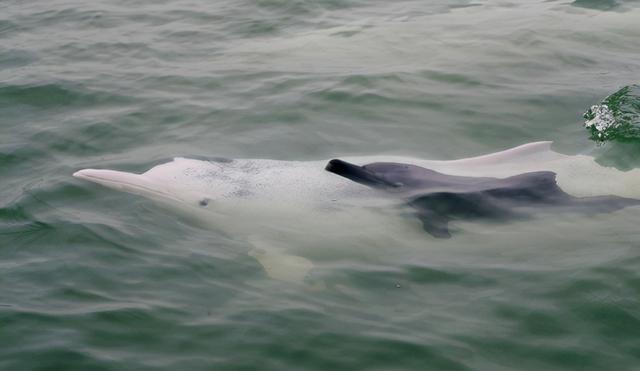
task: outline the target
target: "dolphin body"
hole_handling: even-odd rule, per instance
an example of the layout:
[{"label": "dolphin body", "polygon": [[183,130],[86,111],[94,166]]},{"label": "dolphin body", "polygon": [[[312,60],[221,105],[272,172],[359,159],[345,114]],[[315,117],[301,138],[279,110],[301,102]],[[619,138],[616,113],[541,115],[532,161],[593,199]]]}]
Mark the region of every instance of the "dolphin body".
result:
[{"label": "dolphin body", "polygon": [[[295,241],[308,241],[314,233],[321,239],[329,235],[335,235],[345,224],[354,226],[342,228],[345,235],[356,234],[361,227],[377,231],[401,224],[410,225],[402,218],[393,217],[395,206],[407,205],[422,222],[424,230],[436,237],[449,237],[448,223],[453,220],[478,219],[508,220],[527,216],[536,209],[565,210],[572,212],[609,212],[640,203],[640,168],[625,172],[597,164],[592,157],[582,155],[570,156],[551,151],[551,142],[535,142],[488,155],[450,161],[439,161],[390,156],[349,157],[342,160],[302,161],[285,161],[258,159],[204,160],[181,158],[156,166],[141,174],[99,169],[78,170],[73,176],[111,188],[143,196],[189,215],[227,233],[244,236],[254,247],[250,254],[260,262],[269,276],[286,281],[301,282],[313,266],[311,261],[283,246]],[[404,223],[393,223],[401,218]]]}]

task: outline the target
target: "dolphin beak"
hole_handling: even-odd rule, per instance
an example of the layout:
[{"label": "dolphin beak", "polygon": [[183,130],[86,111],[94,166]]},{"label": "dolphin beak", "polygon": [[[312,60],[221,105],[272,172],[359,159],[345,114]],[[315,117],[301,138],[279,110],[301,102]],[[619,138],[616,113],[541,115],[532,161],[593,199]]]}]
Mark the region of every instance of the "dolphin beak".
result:
[{"label": "dolphin beak", "polygon": [[92,182],[114,189],[131,193],[149,196],[155,195],[160,196],[167,195],[162,185],[152,181],[143,175],[126,172],[102,169],[84,169],[78,171],[73,174],[74,177]]},{"label": "dolphin beak", "polygon": [[96,169],[83,169],[74,173],[73,176],[77,178],[86,180],[107,186],[123,185],[122,186],[129,184],[132,185],[143,183],[142,176],[137,174],[112,170]]}]

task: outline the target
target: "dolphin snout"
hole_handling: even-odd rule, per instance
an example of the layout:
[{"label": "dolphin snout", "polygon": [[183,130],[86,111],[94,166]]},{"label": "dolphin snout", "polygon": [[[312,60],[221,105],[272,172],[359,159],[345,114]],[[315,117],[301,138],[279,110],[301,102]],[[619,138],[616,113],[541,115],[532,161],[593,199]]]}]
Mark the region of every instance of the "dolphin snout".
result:
[{"label": "dolphin snout", "polygon": [[73,174],[74,177],[96,183],[108,187],[133,193],[142,194],[146,193],[157,194],[163,193],[163,188],[161,184],[155,183],[143,175],[119,171],[103,169],[84,169],[78,171]]}]

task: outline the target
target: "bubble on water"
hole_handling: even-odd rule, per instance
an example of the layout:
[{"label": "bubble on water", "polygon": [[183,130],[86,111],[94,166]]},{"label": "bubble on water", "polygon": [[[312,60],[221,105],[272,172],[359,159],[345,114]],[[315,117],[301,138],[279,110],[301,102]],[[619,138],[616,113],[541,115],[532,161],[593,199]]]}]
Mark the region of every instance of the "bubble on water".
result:
[{"label": "bubble on water", "polygon": [[606,137],[609,129],[618,127],[619,123],[615,119],[613,113],[605,103],[600,105],[593,105],[585,114],[585,127],[596,131],[599,138]]},{"label": "bubble on water", "polygon": [[591,139],[601,142],[615,140],[627,142],[640,140],[640,85],[630,85],[624,87],[616,92],[607,97],[599,104],[591,106],[584,114],[585,122],[585,128],[591,132]]}]

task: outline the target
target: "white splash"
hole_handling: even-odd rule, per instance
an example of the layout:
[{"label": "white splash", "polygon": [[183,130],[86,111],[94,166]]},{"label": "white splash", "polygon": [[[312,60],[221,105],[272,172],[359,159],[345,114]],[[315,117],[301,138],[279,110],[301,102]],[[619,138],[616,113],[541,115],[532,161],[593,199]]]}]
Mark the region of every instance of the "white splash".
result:
[{"label": "white splash", "polygon": [[620,124],[616,121],[612,111],[610,109],[605,103],[600,105],[593,105],[588,112],[592,118],[585,121],[585,127],[589,129],[595,129],[598,133],[598,137],[602,138],[603,134],[608,130],[613,128],[617,128]]}]

